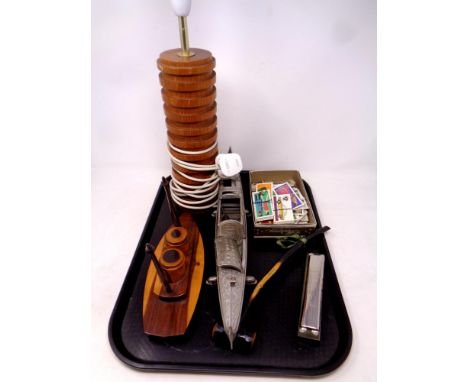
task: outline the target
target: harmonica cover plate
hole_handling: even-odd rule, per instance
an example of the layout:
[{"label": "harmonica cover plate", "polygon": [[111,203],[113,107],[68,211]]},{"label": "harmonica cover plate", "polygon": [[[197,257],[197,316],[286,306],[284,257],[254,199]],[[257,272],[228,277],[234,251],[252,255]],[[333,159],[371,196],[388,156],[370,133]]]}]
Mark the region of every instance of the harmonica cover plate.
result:
[{"label": "harmonica cover plate", "polygon": [[307,256],[303,289],[301,313],[298,331],[298,336],[301,337],[310,339],[320,341],[322,293],[325,257],[323,255],[317,255],[310,252]]}]

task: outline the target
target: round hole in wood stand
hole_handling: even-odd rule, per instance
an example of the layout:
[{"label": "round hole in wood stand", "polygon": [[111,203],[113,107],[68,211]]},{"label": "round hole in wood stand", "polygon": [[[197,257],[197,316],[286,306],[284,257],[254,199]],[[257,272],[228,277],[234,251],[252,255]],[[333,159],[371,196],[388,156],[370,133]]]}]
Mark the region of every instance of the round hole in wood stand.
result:
[{"label": "round hole in wood stand", "polygon": [[164,237],[169,246],[176,246],[178,247],[181,246],[186,242],[188,235],[187,229],[183,227],[171,227],[166,233]]},{"label": "round hole in wood stand", "polygon": [[169,50],[161,53],[157,62],[158,68],[160,71],[166,74],[171,74],[179,76],[186,76],[197,75],[205,73],[212,72],[216,65],[214,57],[212,56],[210,52],[202,49],[192,48],[190,50],[195,54],[194,56],[186,57],[179,56],[180,49]]}]

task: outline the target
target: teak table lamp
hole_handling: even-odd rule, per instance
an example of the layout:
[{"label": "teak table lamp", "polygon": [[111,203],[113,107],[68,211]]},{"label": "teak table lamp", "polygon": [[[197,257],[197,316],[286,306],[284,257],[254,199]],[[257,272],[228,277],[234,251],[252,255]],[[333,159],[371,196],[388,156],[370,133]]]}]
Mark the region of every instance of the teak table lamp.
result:
[{"label": "teak table lamp", "polygon": [[157,64],[160,71],[159,78],[162,88],[161,92],[164,103],[168,142],[168,150],[172,164],[172,172],[171,191],[173,199],[180,207],[192,210],[204,210],[215,205],[218,193],[218,178],[216,170],[215,159],[218,153],[217,132],[215,72],[215,59],[209,51],[195,48],[190,48],[188,34],[187,19],[191,6],[191,0],[171,0],[174,11],[179,20],[179,24],[181,48],[164,51],[160,54]]}]

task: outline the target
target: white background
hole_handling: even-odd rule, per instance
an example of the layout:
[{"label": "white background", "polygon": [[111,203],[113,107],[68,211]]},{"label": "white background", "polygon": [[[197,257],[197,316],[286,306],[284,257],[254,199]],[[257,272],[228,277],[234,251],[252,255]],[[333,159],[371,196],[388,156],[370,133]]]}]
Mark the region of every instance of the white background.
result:
[{"label": "white background", "polygon": [[[326,380],[374,381],[376,377],[376,125],[376,5],[374,0],[290,1],[220,1],[194,0],[188,21],[191,46],[210,50],[216,59],[219,145],[223,152],[230,146],[241,155],[246,169],[298,169],[313,189],[322,222],[333,228],[327,237],[354,331],[353,345],[348,361]],[[160,51],[179,47],[178,24],[168,1],[124,1],[92,0],[92,75],[93,263],[92,314],[93,372],[96,379],[104,381],[149,379],[148,375],[129,370],[112,353],[106,337],[108,320],[162,176],[170,174],[170,163],[165,150],[166,136],[156,61]],[[160,374],[154,378],[165,380],[234,379],[232,377]]]},{"label": "white background", "polygon": [[[283,1],[279,0],[194,0],[188,21],[191,46],[210,50],[216,59],[219,145],[224,152],[230,146],[241,154],[246,168],[266,169],[293,168],[315,171],[362,169],[376,171],[376,5],[374,0]],[[165,127],[156,60],[161,51],[179,47],[178,23],[167,0],[92,0],[92,163],[94,168],[111,167],[155,167],[169,170],[170,166],[165,149]]]}]

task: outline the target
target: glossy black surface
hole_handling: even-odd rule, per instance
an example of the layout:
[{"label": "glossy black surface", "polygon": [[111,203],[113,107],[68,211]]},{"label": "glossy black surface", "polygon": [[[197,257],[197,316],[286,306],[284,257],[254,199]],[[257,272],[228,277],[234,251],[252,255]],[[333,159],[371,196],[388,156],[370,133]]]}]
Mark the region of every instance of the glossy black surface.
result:
[{"label": "glossy black surface", "polygon": [[[306,247],[309,252],[323,253],[326,257],[323,293],[321,343],[296,337],[300,310],[306,251],[300,251],[284,267],[265,289],[253,313],[249,311],[249,326],[257,331],[256,343],[249,353],[233,352],[215,345],[211,337],[212,326],[219,320],[219,307],[217,297],[217,287],[203,284],[196,310],[186,335],[179,338],[166,339],[151,338],[144,334],[141,315],[143,290],[149,259],[145,254],[144,247],[146,242],[156,244],[172,222],[162,187],[160,187],[109,322],[109,339],[113,350],[119,359],[130,366],[141,370],[152,371],[172,371],[222,373],[236,374],[251,373],[291,376],[312,376],[328,373],[341,365],[349,353],[352,341],[352,333],[350,324],[325,238],[322,234]],[[277,246],[274,239],[251,239],[249,234],[248,274],[260,279],[280,257],[284,250]],[[205,248],[205,268],[204,279],[215,274],[213,239],[214,235],[214,218],[210,215],[196,215],[195,218],[201,231]],[[242,175],[246,208],[249,209],[248,174],[245,170]],[[305,184],[320,228],[320,221],[310,188]],[[247,286],[245,301],[253,289]],[[247,231],[252,232],[251,218]]]}]

